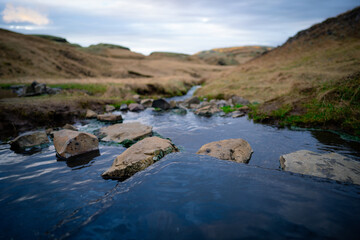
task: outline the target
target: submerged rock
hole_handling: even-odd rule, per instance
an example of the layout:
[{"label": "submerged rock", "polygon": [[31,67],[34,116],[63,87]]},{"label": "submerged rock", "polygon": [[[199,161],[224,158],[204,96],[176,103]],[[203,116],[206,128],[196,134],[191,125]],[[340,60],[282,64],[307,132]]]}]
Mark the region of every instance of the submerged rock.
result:
[{"label": "submerged rock", "polygon": [[54,137],[53,141],[54,143],[55,149],[58,155],[59,156],[66,159],[83,154],[93,151],[99,151],[99,143],[97,137],[93,135],[88,133],[69,130],[65,130],[61,130],[54,133]]},{"label": "submerged rock", "polygon": [[75,131],[78,131],[78,129],[72,125],[70,124],[66,124],[61,128]]},{"label": "submerged rock", "polygon": [[115,110],[115,107],[112,105],[106,105],[105,108],[106,113],[107,112],[111,112]]},{"label": "submerged rock", "polygon": [[97,118],[99,121],[108,122],[120,122],[122,121],[122,117],[121,115],[109,114],[100,114],[102,115],[98,115]]},{"label": "submerged rock", "polygon": [[252,148],[248,142],[242,139],[228,139],[226,140],[218,141],[209,143],[204,145],[198,150],[197,154],[203,155],[207,155],[215,157],[224,160],[229,160],[234,161],[240,163],[248,163],[250,159],[253,152]]},{"label": "submerged rock", "polygon": [[14,140],[10,141],[11,148],[14,150],[25,150],[26,148],[30,148],[40,146],[40,145],[49,143],[49,140],[45,131],[30,131],[32,132],[27,132],[20,135],[15,138]]},{"label": "submerged rock", "polygon": [[282,169],[286,171],[325,178],[331,179],[343,182],[356,184],[360,185],[360,162],[352,160],[339,154],[335,153],[331,153],[321,154],[313,152],[306,150],[300,150],[295,152],[280,156],[280,164]]},{"label": "submerged rock", "polygon": [[97,113],[89,109],[87,109],[86,116],[86,118],[97,118]]},{"label": "submerged rock", "polygon": [[170,140],[164,139],[157,137],[150,137],[142,140],[138,142],[129,148],[120,155],[116,157],[111,167],[101,175],[105,178],[119,179],[123,180],[133,175],[137,172],[143,170],[155,162],[159,160],[167,154],[178,151],[178,149],[172,144]]},{"label": "submerged rock", "polygon": [[136,112],[142,111],[144,110],[144,106],[140,104],[136,103],[132,103],[128,106],[129,110],[129,111]]},{"label": "submerged rock", "polygon": [[152,107],[155,108],[159,108],[163,110],[167,110],[171,108],[170,104],[164,99],[156,99],[158,100],[154,100],[152,104]]},{"label": "submerged rock", "polygon": [[120,143],[124,142],[126,140],[134,141],[150,135],[151,135],[152,131],[152,127],[150,126],[144,125],[138,122],[129,122],[131,123],[127,123],[117,124],[101,128],[99,131],[99,135],[100,135],[102,141],[112,141]]}]

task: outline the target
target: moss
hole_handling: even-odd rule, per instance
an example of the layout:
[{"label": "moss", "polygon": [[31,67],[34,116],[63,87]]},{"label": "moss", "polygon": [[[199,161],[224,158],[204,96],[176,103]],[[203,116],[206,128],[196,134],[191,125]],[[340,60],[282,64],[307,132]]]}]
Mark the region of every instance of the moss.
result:
[{"label": "moss", "polygon": [[242,107],[244,106],[240,104],[236,104],[236,105],[232,107],[230,106],[225,106],[220,108],[223,112],[227,114],[228,113],[233,112],[237,110]]},{"label": "moss", "polygon": [[126,104],[128,105],[132,103],[135,103],[135,101],[131,100],[124,100],[111,104],[113,106],[117,109],[118,109],[120,108],[122,104]]}]

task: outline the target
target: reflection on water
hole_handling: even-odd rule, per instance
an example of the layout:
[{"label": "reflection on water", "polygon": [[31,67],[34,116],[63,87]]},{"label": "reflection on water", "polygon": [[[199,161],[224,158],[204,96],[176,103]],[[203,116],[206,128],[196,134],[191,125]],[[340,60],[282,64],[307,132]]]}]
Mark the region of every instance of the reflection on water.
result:
[{"label": "reflection on water", "polygon": [[[344,140],[330,132],[281,129],[259,124],[254,124],[245,118],[234,119],[215,116],[211,118],[198,117],[191,112],[185,115],[178,115],[170,112],[158,113],[147,110],[140,113],[122,113],[125,122],[138,121],[152,126],[155,131],[164,137],[168,137],[181,149],[183,153],[171,154],[146,170],[137,174],[123,183],[102,179],[101,174],[110,167],[115,157],[126,149],[118,144],[100,143],[100,156],[85,157],[80,161],[57,161],[53,145],[31,155],[17,154],[10,150],[10,146],[6,144],[0,145],[0,227],[7,230],[2,232],[1,238],[7,239],[50,238],[60,238],[70,234],[71,238],[94,239],[108,239],[201,238],[329,238],[333,237],[350,239],[360,233],[357,226],[360,216],[360,186],[341,184],[334,181],[279,171],[279,155],[303,149],[322,153],[333,151],[360,161],[360,143]],[[243,138],[249,142],[254,151],[249,164],[239,164],[194,154],[203,144],[229,138]],[[82,131],[93,132],[105,124],[90,120],[76,125]]]}]

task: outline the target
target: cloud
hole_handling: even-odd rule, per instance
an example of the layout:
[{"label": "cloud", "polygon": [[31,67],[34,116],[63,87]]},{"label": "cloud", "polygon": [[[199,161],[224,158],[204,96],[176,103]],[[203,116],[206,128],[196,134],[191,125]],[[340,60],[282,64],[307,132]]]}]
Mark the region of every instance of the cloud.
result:
[{"label": "cloud", "polygon": [[50,22],[48,18],[44,15],[32,9],[27,8],[19,6],[15,7],[11,4],[7,4],[3,12],[2,13],[4,22],[9,23],[16,22],[14,23],[28,22],[37,25],[46,25]]}]

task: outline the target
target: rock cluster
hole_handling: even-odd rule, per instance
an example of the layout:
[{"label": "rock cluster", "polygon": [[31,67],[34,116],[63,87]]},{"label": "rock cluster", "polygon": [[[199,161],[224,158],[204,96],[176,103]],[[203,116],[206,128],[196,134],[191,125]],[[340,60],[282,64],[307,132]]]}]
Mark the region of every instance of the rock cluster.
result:
[{"label": "rock cluster", "polygon": [[47,94],[56,94],[60,92],[62,90],[58,88],[51,88],[42,83],[39,83],[35,81],[30,85],[28,86],[23,85],[13,86],[9,87],[20,97],[26,97],[42,95]]}]

